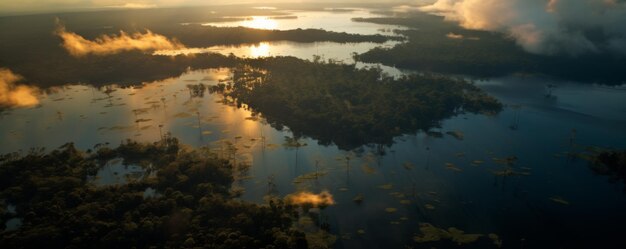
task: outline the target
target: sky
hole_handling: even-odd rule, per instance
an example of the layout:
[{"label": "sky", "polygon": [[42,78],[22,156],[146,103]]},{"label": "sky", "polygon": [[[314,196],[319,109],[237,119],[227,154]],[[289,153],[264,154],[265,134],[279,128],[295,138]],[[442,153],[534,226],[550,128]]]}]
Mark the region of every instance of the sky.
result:
[{"label": "sky", "polygon": [[209,5],[231,4],[254,3],[252,4],[266,5],[278,3],[297,3],[301,2],[314,3],[326,2],[331,3],[372,3],[389,2],[408,3],[425,1],[423,0],[344,0],[340,1],[324,0],[266,0],[262,1],[246,0],[0,0],[0,13],[17,14],[27,12],[50,12],[66,10],[96,9],[103,8],[148,8],[169,7],[186,6]]}]

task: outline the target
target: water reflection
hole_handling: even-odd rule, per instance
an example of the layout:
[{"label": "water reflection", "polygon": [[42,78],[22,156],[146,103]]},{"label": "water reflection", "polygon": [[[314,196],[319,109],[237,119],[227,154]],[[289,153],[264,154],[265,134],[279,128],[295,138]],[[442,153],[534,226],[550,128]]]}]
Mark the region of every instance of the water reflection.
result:
[{"label": "water reflection", "polygon": [[134,181],[138,181],[152,173],[156,173],[151,171],[152,168],[151,165],[145,168],[137,165],[124,165],[122,158],[118,158],[109,161],[102,167],[98,171],[94,179],[94,183],[99,186],[103,186],[123,184]]},{"label": "water reflection", "polygon": [[7,231],[11,231],[19,229],[22,225],[22,218],[12,218],[8,220],[7,220],[5,224],[5,230]]},{"label": "water reflection", "polygon": [[270,55],[270,44],[267,42],[262,42],[257,45],[251,45],[250,48],[250,57],[255,58],[262,57],[266,57]]},{"label": "water reflection", "polygon": [[247,27],[247,28],[264,29],[273,30],[278,28],[278,22],[275,21],[272,17],[262,16],[252,16],[251,18],[242,22],[240,26]]},{"label": "water reflection", "polygon": [[322,191],[321,193],[317,194],[309,192],[301,192],[287,195],[285,198],[287,202],[297,205],[306,205],[316,207],[322,207],[329,206],[335,204],[332,194],[327,191]]},{"label": "water reflection", "polygon": [[22,78],[21,76],[14,74],[10,69],[0,68],[0,112],[2,109],[2,107],[30,107],[35,106],[40,103],[37,97],[39,90],[35,87],[17,84]]},{"label": "water reflection", "polygon": [[146,188],[143,194],[143,198],[146,199],[153,198],[157,198],[161,196],[157,191],[156,189],[149,187],[147,188]]},{"label": "water reflection", "polygon": [[68,141],[74,141],[82,148],[90,148],[99,143],[117,143],[129,137],[141,141],[157,141],[162,134],[170,132],[186,140],[193,140],[193,145],[207,145],[210,141],[225,138],[231,138],[231,134],[248,134],[256,137],[260,132],[260,123],[245,119],[253,116],[249,111],[221,104],[222,97],[211,95],[203,97],[195,97],[191,95],[188,85],[202,84],[211,85],[232,77],[229,69],[191,71],[179,78],[173,78],[141,85],[137,87],[123,88],[115,86],[110,86],[100,89],[80,85],[66,86],[41,96],[41,108],[33,109],[17,109],[5,115],[0,125],[3,145],[0,149],[3,153],[34,147],[54,148]]},{"label": "water reflection", "polygon": [[[523,104],[522,109],[507,108],[498,116],[463,115],[441,122],[440,135],[422,133],[397,137],[394,146],[383,152],[372,146],[349,152],[342,151],[333,146],[319,146],[315,140],[304,138],[297,142],[308,145],[291,150],[283,146],[286,136],[294,136],[287,130],[279,131],[263,123],[261,118],[245,109],[223,104],[222,97],[211,94],[194,94],[194,87],[203,84],[207,86],[232,78],[232,72],[228,69],[190,71],[177,78],[148,83],[132,88],[109,87],[98,89],[80,85],[67,86],[41,96],[41,108],[14,110],[0,122],[1,153],[42,146],[53,148],[72,140],[80,148],[88,149],[99,143],[117,144],[128,137],[149,143],[159,140],[162,133],[170,132],[184,143],[195,147],[206,145],[223,153],[233,147],[238,162],[245,162],[251,165],[248,175],[237,178],[237,186],[244,189],[242,199],[262,203],[267,193],[283,196],[289,193],[319,193],[328,192],[335,204],[327,207],[323,212],[334,234],[354,236],[340,242],[346,247],[372,248],[385,246],[400,247],[426,222],[438,228],[456,227],[468,233],[497,234],[497,239],[512,247],[519,247],[521,237],[528,242],[566,240],[571,233],[553,233],[564,227],[576,227],[590,212],[607,214],[584,220],[588,225],[606,228],[588,232],[590,236],[607,239],[606,230],[620,231],[614,220],[626,220],[621,209],[626,203],[620,188],[616,188],[603,178],[592,176],[585,162],[568,159],[566,153],[572,149],[569,142],[572,128],[577,131],[575,144],[626,147],[625,126],[605,121],[610,120],[623,123],[624,91],[604,89],[595,86],[550,82],[558,86],[552,93],[558,101],[545,102],[544,79],[507,78],[476,83],[507,104]],[[512,131],[509,127],[515,115],[519,116],[519,129]],[[463,141],[446,134],[448,130],[462,132]],[[147,189],[143,195],[147,198],[159,194]]]},{"label": "water reflection", "polygon": [[218,53],[226,55],[233,54],[239,57],[255,58],[273,56],[292,56],[303,59],[310,60],[317,55],[323,56],[326,59],[332,59],[347,62],[353,62],[353,53],[363,53],[375,47],[382,47],[387,48],[392,47],[400,42],[390,41],[382,44],[369,42],[355,43],[318,42],[310,43],[284,42],[263,42],[256,44],[252,44],[232,46],[215,46],[203,48],[191,48],[164,50],[155,51],[153,55],[161,55],[170,56],[195,54],[210,53]]},{"label": "water reflection", "polygon": [[367,10],[361,9],[352,9],[349,11],[280,11],[290,14],[287,16],[252,16],[240,21],[218,22],[201,23],[205,26],[230,27],[237,27],[239,26],[251,28],[266,29],[289,30],[294,29],[323,29],[328,31],[352,33],[369,35],[372,34],[380,34],[382,30],[407,29],[405,27],[394,25],[388,25],[367,23],[353,22],[351,18],[358,17],[368,18],[373,17],[381,17],[382,15],[373,14]]},{"label": "water reflection", "polygon": [[[343,43],[325,42],[303,43],[279,41],[280,42],[262,42],[257,44],[227,45],[198,48],[186,48],[166,49],[155,51],[154,54],[172,56],[184,54],[219,53],[227,55],[231,53],[239,57],[247,57],[254,58],[272,56],[293,56],[304,59],[312,59],[314,55],[320,55],[329,59],[333,59],[348,62],[352,61],[353,53],[363,53],[377,47],[391,48],[401,42],[395,41],[389,41],[382,44],[369,42],[357,43]],[[344,32],[353,34],[372,35],[381,34],[382,31],[391,31],[395,29],[406,29],[406,27],[351,21],[355,17],[379,17],[365,10],[351,10],[349,11],[321,11],[313,12],[293,11],[287,16],[252,16],[241,21],[204,23],[205,26],[229,27],[240,26],[259,29],[272,29],[285,30],[314,28],[337,32]],[[394,35],[392,32],[385,35]]]}]

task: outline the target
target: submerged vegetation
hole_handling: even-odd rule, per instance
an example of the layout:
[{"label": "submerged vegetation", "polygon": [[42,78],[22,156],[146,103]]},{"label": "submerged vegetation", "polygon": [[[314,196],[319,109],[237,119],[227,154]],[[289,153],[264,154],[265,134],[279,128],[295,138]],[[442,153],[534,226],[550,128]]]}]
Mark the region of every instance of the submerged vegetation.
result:
[{"label": "submerged vegetation", "polygon": [[[466,234],[465,232],[454,227],[451,227],[446,230],[441,228],[436,227],[428,223],[422,223],[418,226],[421,233],[422,234],[414,236],[414,241],[418,243],[423,243],[436,242],[445,240],[449,240],[454,242],[458,245],[470,244],[475,242],[485,235],[481,234]],[[488,237],[493,240],[495,245],[500,248],[501,242],[496,234],[490,234]]]},{"label": "submerged vegetation", "polygon": [[[626,151],[595,150],[578,154],[575,129],[570,134],[568,151],[551,158],[545,155],[566,145],[561,133],[569,126],[577,126],[581,139],[622,147],[621,120],[612,120],[613,108],[622,103],[620,96],[590,91],[590,98],[580,98],[566,85],[548,83],[546,96],[500,79],[477,87],[471,81],[439,72],[484,77],[526,73],[592,81],[615,82],[626,78],[618,69],[624,60],[596,54],[581,58],[539,56],[527,53],[502,34],[462,29],[435,16],[407,13],[377,18],[355,18],[359,23],[374,32],[377,23],[407,26],[413,29],[392,31],[406,38],[406,43],[391,42],[355,57],[355,63],[320,59],[334,54],[327,51],[309,61],[291,57],[242,58],[214,53],[212,45],[236,45],[266,41],[382,43],[399,37],[349,34],[314,29],[268,30],[204,25],[244,19],[236,13],[267,15],[263,10],[242,11],[236,6],[230,11],[189,10],[191,17],[174,8],[93,14],[59,14],[69,29],[89,41],[124,30],[127,34],[157,32],[197,54],[166,56],[154,48],[72,56],[60,46],[61,42],[44,24],[52,20],[52,16],[0,17],[0,65],[25,76],[24,82],[38,86],[36,108],[0,112],[4,151],[75,140],[55,150],[35,149],[0,156],[0,248],[327,248],[336,243],[338,248],[498,248],[591,247],[601,240],[620,249],[620,225],[625,218],[614,208],[624,203],[620,193],[596,193],[607,188],[584,183],[586,191],[576,189],[590,176],[586,165],[579,176],[574,160],[577,155],[589,160],[591,170],[621,185],[626,182]],[[374,62],[420,71],[412,74],[390,68],[392,76],[360,62]],[[250,48],[260,56],[274,54],[274,43]],[[578,104],[607,97],[608,110]],[[151,141],[158,136],[159,142],[147,144],[126,140],[114,148],[108,143],[133,136],[140,141]],[[517,129],[519,115],[528,115],[528,129]],[[498,114],[503,107],[500,101],[512,104],[499,117],[484,117]],[[177,135],[195,149],[178,142],[169,132]],[[319,45],[298,47],[312,53]],[[100,143],[91,150],[83,151],[90,143]],[[391,34],[391,28],[380,28],[381,34]],[[272,18],[297,18],[283,13]],[[323,11],[352,11],[347,9],[327,9]],[[605,214],[590,217],[591,211]],[[512,114],[515,125],[508,126]]]},{"label": "submerged vegetation", "polygon": [[[177,248],[190,247],[229,248],[307,248],[306,235],[291,223],[299,217],[295,208],[274,197],[267,205],[251,204],[234,199],[230,190],[235,170],[230,163],[207,149],[191,150],[183,149],[176,139],[166,136],[162,141],[151,144],[142,144],[128,140],[116,148],[100,147],[95,152],[78,150],[70,143],[48,153],[38,150],[31,150],[27,155],[11,154],[3,155],[0,159],[0,199],[17,206],[15,214],[2,211],[1,224],[14,217],[22,219],[23,225],[15,230],[6,230],[0,233],[0,247],[5,248],[125,248]],[[92,182],[93,176],[107,161],[121,157],[124,165],[134,164],[157,171],[148,177],[121,185],[97,186]],[[93,241],[100,241],[96,246]],[[152,191],[158,194],[148,194]]]},{"label": "submerged vegetation", "polygon": [[[584,157],[590,161],[590,167],[596,174],[608,176],[612,182],[621,182],[622,184],[626,184],[626,150],[594,150],[591,155],[585,155]],[[626,187],[624,187],[624,192],[626,192]]]},{"label": "submerged vegetation", "polygon": [[334,144],[343,149],[350,149],[367,144],[392,144],[394,137],[436,127],[442,119],[465,112],[480,113],[495,113],[501,109],[501,104],[494,98],[486,94],[469,82],[459,79],[430,74],[414,74],[397,79],[384,74],[378,68],[356,69],[354,65],[347,65],[317,60],[312,62],[289,57],[278,57],[262,59],[252,59],[234,69],[233,81],[224,82],[210,88],[214,92],[218,92],[231,99],[239,106],[245,105],[256,112],[260,112],[270,124],[277,128],[288,127],[296,137],[306,136],[314,138],[324,145]]}]

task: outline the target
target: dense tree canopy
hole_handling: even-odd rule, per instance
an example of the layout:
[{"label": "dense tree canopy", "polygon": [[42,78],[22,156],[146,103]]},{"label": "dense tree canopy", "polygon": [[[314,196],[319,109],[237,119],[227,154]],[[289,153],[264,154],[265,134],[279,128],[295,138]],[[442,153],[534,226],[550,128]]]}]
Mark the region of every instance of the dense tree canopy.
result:
[{"label": "dense tree canopy", "polygon": [[[583,154],[583,157],[590,160],[589,166],[596,174],[608,176],[611,182],[619,182],[626,183],[626,150],[598,150],[593,152],[590,154]],[[626,192],[626,188],[624,188],[624,192]]]},{"label": "dense tree canopy", "polygon": [[[297,215],[294,208],[276,199],[263,206],[235,200],[229,190],[234,169],[229,162],[204,149],[198,151],[181,149],[176,139],[168,137],[162,141],[152,144],[142,144],[131,141],[124,142],[117,148],[100,147],[95,153],[80,152],[70,143],[48,153],[36,149],[23,156],[16,154],[3,155],[0,159],[0,199],[15,205],[17,209],[13,214],[1,209],[0,220],[3,225],[7,219],[18,217],[23,218],[23,225],[17,230],[0,232],[0,248],[169,248],[198,247],[223,248],[307,248],[305,234],[293,228],[292,221]],[[125,165],[134,164],[153,171],[149,176],[124,184],[108,186],[96,186],[91,179],[108,159],[122,158]],[[143,192],[148,188],[156,189],[156,194],[147,195]]]},{"label": "dense tree canopy", "polygon": [[319,61],[313,62],[301,60],[291,57],[278,57],[274,58],[250,60],[235,69],[233,81],[215,86],[211,89],[231,98],[239,105],[247,104],[252,110],[259,112],[273,125],[277,127],[287,126],[297,136],[308,136],[318,140],[323,144],[335,144],[341,148],[348,149],[371,143],[382,144],[392,144],[393,137],[435,127],[443,119],[465,111],[477,113],[492,113],[500,110],[501,104],[467,81],[433,74],[414,74],[396,79],[386,75],[379,68],[365,69],[357,69],[352,65],[348,65]]},{"label": "dense tree canopy", "polygon": [[445,22],[442,17],[434,16],[424,13],[417,12],[395,17],[367,18],[355,18],[354,21],[410,26],[410,30],[395,30],[397,34],[405,36],[409,41],[391,48],[376,48],[357,56],[356,59],[366,62],[380,63],[401,68],[442,73],[460,74],[478,77],[487,77],[504,76],[512,74],[535,74],[548,76],[560,79],[609,84],[623,84],[626,80],[626,72],[622,67],[626,62],[626,57],[604,53],[596,53],[574,56],[564,54],[542,55],[531,54],[525,51],[511,38],[502,33],[485,31],[463,29],[453,22]]}]

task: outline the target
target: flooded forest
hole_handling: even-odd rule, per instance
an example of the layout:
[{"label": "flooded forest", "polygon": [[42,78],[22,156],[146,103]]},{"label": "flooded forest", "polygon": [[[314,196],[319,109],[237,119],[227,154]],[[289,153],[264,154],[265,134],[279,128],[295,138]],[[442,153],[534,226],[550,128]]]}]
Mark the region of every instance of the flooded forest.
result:
[{"label": "flooded forest", "polygon": [[[617,23],[626,22],[626,3],[619,1],[584,1],[539,3],[510,0],[495,4],[456,0],[315,3],[311,1],[197,5],[194,1],[150,1],[84,5],[45,0],[37,7],[22,3],[0,3],[0,73],[0,248],[626,248],[622,233],[626,218],[626,72],[626,34]],[[587,21],[572,21],[585,9],[591,10]]]}]

